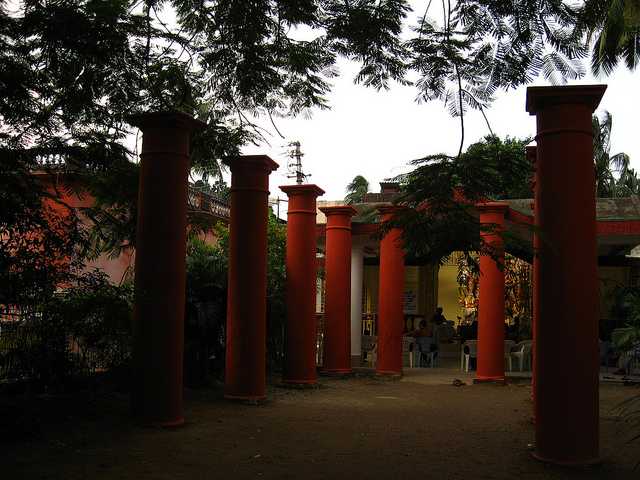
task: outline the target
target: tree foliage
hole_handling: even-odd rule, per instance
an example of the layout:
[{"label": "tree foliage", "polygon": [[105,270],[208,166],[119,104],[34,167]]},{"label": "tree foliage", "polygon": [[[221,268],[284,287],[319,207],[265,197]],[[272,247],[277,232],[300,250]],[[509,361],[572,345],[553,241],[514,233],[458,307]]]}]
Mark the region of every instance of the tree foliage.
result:
[{"label": "tree foliage", "polygon": [[[424,263],[438,263],[455,251],[464,252],[470,264],[475,263],[469,255],[473,252],[494,253],[480,242],[479,232],[492,230],[492,226],[481,226],[475,212],[475,204],[482,201],[512,198],[530,198],[532,167],[525,155],[525,147],[531,139],[500,139],[495,136],[487,136],[483,140],[472,145],[459,156],[453,157],[443,154],[428,156],[414,161],[416,168],[411,172],[398,178],[402,184],[402,194],[397,201],[409,207],[400,214],[396,221],[402,224],[405,243],[411,255]],[[505,238],[517,252],[524,248],[516,239],[505,232]]]},{"label": "tree foliage", "polygon": [[578,13],[578,18],[576,30],[581,35],[585,35],[586,46],[592,46],[591,61],[591,68],[596,75],[602,73],[610,75],[621,60],[629,70],[635,70],[640,58],[640,2],[636,0],[586,0]]},{"label": "tree foliage", "polygon": [[364,202],[365,195],[369,192],[369,183],[367,179],[361,175],[357,175],[347,186],[347,193],[344,200],[348,204],[353,204],[360,203]]},{"label": "tree foliage", "polygon": [[81,252],[84,236],[77,220],[77,212],[62,201],[57,191],[43,186],[49,182],[41,176],[24,175],[17,166],[20,160],[8,157],[4,162],[0,162],[0,177],[6,185],[0,191],[0,200],[2,204],[0,219],[0,305],[17,304],[32,305],[42,302],[54,294],[59,285],[71,282],[80,266]]},{"label": "tree foliage", "polygon": [[[23,149],[31,153],[68,153],[89,163],[107,162],[125,153],[118,145],[131,130],[126,121],[130,114],[155,110],[180,110],[195,115],[208,124],[194,139],[192,153],[193,165],[204,174],[218,172],[218,159],[237,153],[238,146],[260,134],[250,119],[254,114],[281,115],[295,114],[313,107],[326,107],[326,97],[338,53],[362,62],[361,78],[380,86],[403,73],[396,68],[401,24],[407,9],[405,1],[355,1],[352,6],[338,1],[263,0],[259,1],[127,0],[21,0],[12,12],[5,0],[0,11],[1,64],[2,72],[0,111],[5,127],[2,139],[11,149]],[[307,29],[312,33],[309,40],[300,31]]]},{"label": "tree foliage", "polygon": [[[193,136],[191,148],[192,170],[206,181],[220,181],[221,159],[238,155],[240,146],[265,136],[253,119],[257,116],[293,115],[315,107],[324,108],[338,54],[362,62],[360,79],[381,87],[402,73],[398,67],[399,33],[406,11],[406,2],[397,0],[344,2],[327,0],[196,1],[192,0],[3,0],[0,4],[0,159],[3,163],[0,190],[15,198],[0,213],[0,232],[32,231],[41,199],[47,194],[33,181],[25,188],[30,172],[48,168],[41,158],[65,158],[68,166],[97,199],[97,207],[88,213],[97,227],[81,250],[94,255],[103,248],[115,254],[134,237],[136,186],[129,141],[135,131],[127,121],[132,114],[161,110],[177,110],[192,114],[207,124]],[[14,245],[6,244],[7,235],[0,235],[4,254],[3,273],[16,252]],[[29,205],[30,225],[17,226],[16,221],[25,211],[20,204]]]},{"label": "tree foliage", "polygon": [[624,153],[610,154],[611,147],[610,143],[613,120],[612,116],[609,112],[605,112],[602,118],[593,115],[592,121],[594,140],[594,157],[596,184],[596,197],[624,197],[632,195],[637,195],[640,191],[640,180],[634,170],[630,166],[630,157]]},{"label": "tree foliage", "polygon": [[[221,377],[224,371],[224,360],[226,329],[227,285],[229,240],[229,231],[226,226],[217,225],[215,229],[216,243],[212,245],[193,235],[189,240],[187,251],[187,315],[185,329],[186,349],[185,353],[187,382],[191,384],[202,384],[209,375]],[[284,352],[284,333],[286,313],[285,293],[286,271],[285,263],[286,247],[286,227],[280,223],[271,210],[269,210],[267,237],[268,242],[267,261],[267,361],[269,370],[281,369]]]},{"label": "tree foliage", "polygon": [[408,68],[417,75],[418,100],[428,101],[436,99],[443,100],[451,114],[461,118],[462,136],[458,153],[462,153],[464,142],[464,114],[469,108],[484,111],[491,103],[497,90],[514,88],[531,82],[541,75],[552,82],[560,82],[581,77],[585,73],[580,60],[585,56],[586,50],[575,30],[576,12],[567,3],[560,0],[520,0],[504,1],[482,0],[458,0],[453,2],[442,3],[441,19],[430,18],[432,2],[428,2],[424,12],[413,29],[413,35],[406,43],[408,51]]}]

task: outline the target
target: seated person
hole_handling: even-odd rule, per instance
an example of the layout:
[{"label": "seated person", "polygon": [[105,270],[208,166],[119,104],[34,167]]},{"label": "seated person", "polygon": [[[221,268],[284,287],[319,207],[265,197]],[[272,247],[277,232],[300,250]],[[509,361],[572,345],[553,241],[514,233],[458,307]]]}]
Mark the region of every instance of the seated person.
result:
[{"label": "seated person", "polygon": [[465,326],[460,329],[460,333],[462,344],[468,340],[476,340],[478,331],[478,324],[477,320],[474,315],[470,324]]},{"label": "seated person", "polygon": [[422,337],[433,337],[433,325],[429,323],[424,319],[420,321],[418,329],[410,333],[410,336],[417,337],[415,338]]}]

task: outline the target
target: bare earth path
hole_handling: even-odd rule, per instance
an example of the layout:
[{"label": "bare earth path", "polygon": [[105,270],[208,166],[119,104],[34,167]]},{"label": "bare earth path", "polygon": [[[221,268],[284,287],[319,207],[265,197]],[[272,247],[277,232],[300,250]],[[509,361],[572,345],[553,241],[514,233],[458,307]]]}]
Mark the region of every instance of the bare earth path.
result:
[{"label": "bare earth path", "polygon": [[271,389],[269,403],[258,407],[229,403],[221,399],[219,390],[189,391],[186,411],[188,425],[175,431],[134,427],[129,423],[127,396],[115,396],[74,406],[66,403],[66,413],[34,440],[3,443],[0,453],[2,479],[225,479],[229,478],[328,479],[557,479],[574,478],[639,479],[640,470],[633,471],[633,464],[640,459],[640,444],[628,445],[629,432],[611,411],[619,402],[640,392],[639,388],[608,384],[601,387],[601,433],[604,464],[597,469],[578,471],[548,467],[531,459],[526,446],[533,440],[533,428],[530,422],[530,385],[512,385],[504,387],[486,385],[451,386],[456,371],[436,372],[425,369],[409,372],[401,382],[380,381],[373,378],[322,379],[323,388],[311,391]]}]

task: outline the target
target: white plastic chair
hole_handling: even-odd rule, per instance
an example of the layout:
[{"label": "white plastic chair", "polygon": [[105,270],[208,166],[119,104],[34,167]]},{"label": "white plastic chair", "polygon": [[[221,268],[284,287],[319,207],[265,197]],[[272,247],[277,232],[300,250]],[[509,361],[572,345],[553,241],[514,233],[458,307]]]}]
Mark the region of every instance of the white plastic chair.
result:
[{"label": "white plastic chair", "polygon": [[364,362],[370,367],[374,367],[377,361],[377,336],[363,335],[362,338],[362,345],[361,343],[362,355]]},{"label": "white plastic chair", "polygon": [[[468,372],[469,370],[469,366],[470,358],[477,358],[477,340],[467,340],[461,347],[461,370]],[[464,352],[464,347],[467,346],[469,350],[469,354]]]},{"label": "white plastic chair", "polygon": [[520,372],[524,371],[524,365],[531,365],[531,361],[532,341],[530,340],[520,342],[516,346],[516,350],[509,353],[508,359],[509,371],[513,371],[513,359],[517,359]]},{"label": "white plastic chair", "polygon": [[414,368],[414,361],[415,341],[415,337],[406,336],[402,336],[402,348],[403,360],[405,352],[408,354],[409,368]]}]

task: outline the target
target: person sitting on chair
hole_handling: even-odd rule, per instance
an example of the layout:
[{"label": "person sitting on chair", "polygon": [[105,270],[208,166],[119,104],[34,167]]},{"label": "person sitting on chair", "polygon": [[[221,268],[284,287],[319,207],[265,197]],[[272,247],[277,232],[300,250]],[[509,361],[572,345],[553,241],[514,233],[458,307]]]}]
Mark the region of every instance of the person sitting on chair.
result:
[{"label": "person sitting on chair", "polygon": [[433,327],[424,319],[419,322],[419,328],[411,333],[410,332],[410,336],[416,337],[432,337],[433,333]]}]

